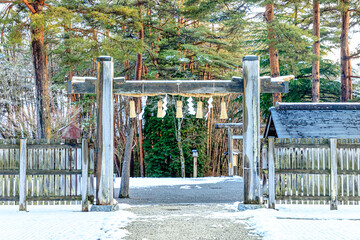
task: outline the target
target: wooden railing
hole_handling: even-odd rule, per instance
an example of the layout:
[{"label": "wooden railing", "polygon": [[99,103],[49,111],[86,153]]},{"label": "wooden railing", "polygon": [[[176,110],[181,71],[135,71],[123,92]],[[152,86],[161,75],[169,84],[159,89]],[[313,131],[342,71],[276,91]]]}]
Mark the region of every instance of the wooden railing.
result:
[{"label": "wooden railing", "polygon": [[42,204],[48,205],[51,204],[70,204],[81,201],[83,211],[87,211],[89,207],[89,200],[93,201],[94,195],[93,177],[94,162],[93,149],[89,148],[88,139],[79,140],[72,143],[65,143],[65,141],[52,141],[49,143],[43,140],[31,140],[22,139],[18,140],[0,140],[0,203],[7,204],[14,204],[19,203],[19,210],[27,210],[27,204],[35,205]]},{"label": "wooden railing", "polygon": [[332,210],[337,208],[337,204],[358,204],[360,200],[360,139],[279,139],[269,138],[268,143],[267,162],[264,162],[263,169],[268,178],[268,187],[264,191],[265,198],[268,198],[268,203],[270,208],[275,208],[275,203],[302,204],[314,204],[319,203],[324,204],[329,203]]}]

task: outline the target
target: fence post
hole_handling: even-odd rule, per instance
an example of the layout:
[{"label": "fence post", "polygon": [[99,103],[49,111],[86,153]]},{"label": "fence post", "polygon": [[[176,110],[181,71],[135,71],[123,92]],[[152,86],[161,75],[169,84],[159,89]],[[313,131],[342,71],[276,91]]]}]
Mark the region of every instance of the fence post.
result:
[{"label": "fence post", "polygon": [[26,199],[27,185],[26,177],[27,159],[27,139],[20,139],[20,162],[19,181],[19,211],[27,211],[27,203]]},{"label": "fence post", "polygon": [[268,207],[274,209],[275,209],[275,178],[274,153],[274,138],[268,138],[268,161],[269,181],[269,194]]},{"label": "fence post", "polygon": [[330,162],[331,174],[330,178],[331,184],[331,191],[330,196],[331,194],[330,205],[330,210],[337,210],[338,192],[337,165],[336,149],[337,147],[337,139],[330,139]]},{"label": "fence post", "polygon": [[234,169],[233,166],[233,129],[229,127],[228,130],[228,174],[229,176],[233,176],[234,175],[233,170]]},{"label": "fence post", "polygon": [[89,159],[88,144],[88,140],[85,138],[83,138],[82,141],[82,166],[82,180],[81,184],[82,198],[82,211],[85,212],[89,211],[88,191],[88,175]]}]

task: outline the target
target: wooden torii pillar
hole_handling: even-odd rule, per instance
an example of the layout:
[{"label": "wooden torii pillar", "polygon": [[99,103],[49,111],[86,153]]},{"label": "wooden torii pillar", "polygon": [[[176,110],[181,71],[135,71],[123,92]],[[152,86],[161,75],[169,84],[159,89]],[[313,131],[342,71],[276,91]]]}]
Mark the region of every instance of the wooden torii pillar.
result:
[{"label": "wooden torii pillar", "polygon": [[260,84],[262,92],[276,93],[280,93],[288,92],[288,82],[283,78],[259,77],[259,58],[256,56],[247,56],[243,58],[244,79],[237,77],[233,77],[232,80],[165,80],[125,81],[124,78],[113,78],[113,61],[111,57],[106,56],[97,58],[97,70],[98,74],[97,78],[85,77],[74,77],[68,88],[68,94],[74,94],[97,93],[97,123],[96,156],[98,165],[100,169],[97,169],[97,195],[96,197],[98,205],[111,205],[113,197],[113,115],[112,93],[115,94],[133,96],[174,94],[181,95],[181,94],[198,96],[200,94],[206,94],[210,95],[234,93],[240,94],[244,92],[244,140],[249,143],[244,145],[243,151],[246,161],[246,171],[245,176],[250,179],[249,186],[245,186],[245,203],[259,203],[259,191],[257,190],[259,185],[258,174],[255,170],[259,160],[259,148],[260,144],[259,133],[260,120],[259,120]]}]

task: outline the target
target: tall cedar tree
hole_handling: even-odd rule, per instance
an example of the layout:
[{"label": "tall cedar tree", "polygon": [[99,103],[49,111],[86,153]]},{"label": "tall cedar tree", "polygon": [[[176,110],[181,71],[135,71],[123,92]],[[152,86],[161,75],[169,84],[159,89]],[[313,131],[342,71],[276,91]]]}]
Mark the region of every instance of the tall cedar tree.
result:
[{"label": "tall cedar tree", "polygon": [[[140,168],[140,173],[141,177],[145,177],[144,155],[143,150],[143,126],[142,119],[138,118],[138,138],[139,148]],[[142,52],[137,54],[137,58],[135,72],[135,80],[141,80],[142,78],[143,60],[143,56]],[[144,39],[144,27],[142,19],[142,5],[140,1],[141,0],[138,0],[137,4],[138,4],[140,20],[141,22],[141,27],[138,34],[138,38],[141,43],[141,45],[143,45]],[[137,98],[137,109],[139,115],[141,111],[141,98]]]},{"label": "tall cedar tree", "polygon": [[313,54],[316,55],[316,59],[313,60],[312,67],[312,102],[319,102],[320,100],[320,47],[320,4],[319,0],[313,0],[313,35],[317,38],[313,45]]},{"label": "tall cedar tree", "polygon": [[350,0],[340,0],[341,16],[341,48],[340,52],[341,64],[341,101],[346,102],[352,98],[352,82],[351,73],[352,71],[350,55],[349,40],[349,21],[350,13],[349,8]]},{"label": "tall cedar tree", "polygon": [[[271,73],[271,77],[279,77],[280,75],[279,65],[278,52],[274,45],[275,45],[274,41],[273,41],[276,37],[275,33],[272,26],[272,22],[274,19],[274,5],[272,4],[266,4],[265,9],[265,18],[267,22],[268,28],[269,49],[269,56]],[[281,97],[281,93],[273,93],[273,105],[277,104],[276,103],[276,102],[280,102],[282,101]]]}]

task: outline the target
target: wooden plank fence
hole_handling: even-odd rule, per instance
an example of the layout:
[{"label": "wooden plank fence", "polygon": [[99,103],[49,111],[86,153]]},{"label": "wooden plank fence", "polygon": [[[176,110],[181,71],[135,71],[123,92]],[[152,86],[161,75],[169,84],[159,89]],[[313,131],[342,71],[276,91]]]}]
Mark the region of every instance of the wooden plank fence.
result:
[{"label": "wooden plank fence", "polygon": [[264,188],[264,197],[268,199],[269,208],[275,208],[275,203],[290,204],[330,204],[330,209],[335,210],[338,204],[351,205],[360,203],[360,139],[280,139],[268,138],[267,162],[263,163],[263,171],[268,179],[267,187]]},{"label": "wooden plank fence", "polygon": [[73,143],[65,143],[65,141],[52,141],[49,143],[43,140],[31,140],[21,139],[19,140],[0,140],[0,204],[9,205],[19,204],[19,210],[27,210],[27,205],[46,205],[75,204],[82,203],[82,210],[87,211],[89,207],[89,200],[93,202],[94,196],[94,150],[92,146],[89,147],[87,139],[78,140]]}]

